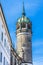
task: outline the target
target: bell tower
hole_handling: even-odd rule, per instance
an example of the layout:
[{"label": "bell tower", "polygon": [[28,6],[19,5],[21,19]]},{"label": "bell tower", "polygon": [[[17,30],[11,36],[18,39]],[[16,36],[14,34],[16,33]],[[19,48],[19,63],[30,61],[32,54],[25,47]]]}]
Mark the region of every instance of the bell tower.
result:
[{"label": "bell tower", "polygon": [[[22,58],[22,62],[24,63],[28,63],[26,64],[29,65],[31,64],[32,65],[32,24],[29,18],[27,17],[26,16],[25,11],[24,4],[23,2],[23,7],[22,16],[17,20],[16,29],[17,42],[17,51],[18,55]],[[23,65],[24,65],[24,64],[23,63]]]}]

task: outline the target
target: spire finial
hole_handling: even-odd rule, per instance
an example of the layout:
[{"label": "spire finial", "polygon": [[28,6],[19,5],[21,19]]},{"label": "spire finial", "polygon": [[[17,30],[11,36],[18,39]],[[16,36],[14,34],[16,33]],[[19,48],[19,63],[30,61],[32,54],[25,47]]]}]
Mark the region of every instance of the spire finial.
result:
[{"label": "spire finial", "polygon": [[23,6],[22,15],[25,16],[25,12],[24,3],[23,1]]}]

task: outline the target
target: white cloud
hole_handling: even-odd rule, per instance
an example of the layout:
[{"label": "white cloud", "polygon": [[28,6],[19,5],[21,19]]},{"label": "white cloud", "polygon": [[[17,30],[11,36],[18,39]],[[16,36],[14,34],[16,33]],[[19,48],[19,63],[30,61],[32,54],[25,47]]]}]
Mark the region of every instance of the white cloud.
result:
[{"label": "white cloud", "polygon": [[41,62],[33,62],[33,65],[43,65],[43,61]]},{"label": "white cloud", "polygon": [[33,61],[33,65],[43,65],[43,57],[34,57]]},{"label": "white cloud", "polygon": [[38,39],[34,41],[33,41],[32,45],[33,43],[33,65],[42,65],[43,63],[43,39]]},{"label": "white cloud", "polygon": [[33,54],[37,56],[37,57],[43,54],[42,50],[43,52],[43,40],[37,40],[33,42],[32,41],[33,53]]}]

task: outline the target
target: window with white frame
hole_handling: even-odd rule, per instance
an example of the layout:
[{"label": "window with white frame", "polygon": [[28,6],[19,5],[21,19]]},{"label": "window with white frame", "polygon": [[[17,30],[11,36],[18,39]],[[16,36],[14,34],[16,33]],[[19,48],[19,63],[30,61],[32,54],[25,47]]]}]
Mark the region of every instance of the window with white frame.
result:
[{"label": "window with white frame", "polygon": [[4,39],[4,45],[6,48],[6,39]]},{"label": "window with white frame", "polygon": [[1,41],[3,41],[3,31],[1,34]]},{"label": "window with white frame", "polygon": [[4,58],[3,65],[5,65],[5,56]]},{"label": "window with white frame", "polygon": [[0,62],[2,62],[2,52],[0,52]]}]

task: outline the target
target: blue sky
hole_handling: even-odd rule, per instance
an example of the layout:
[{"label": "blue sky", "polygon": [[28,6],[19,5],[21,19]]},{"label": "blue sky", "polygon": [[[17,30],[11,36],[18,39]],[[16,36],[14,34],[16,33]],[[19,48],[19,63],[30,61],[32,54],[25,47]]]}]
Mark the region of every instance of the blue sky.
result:
[{"label": "blue sky", "polygon": [[[32,38],[32,47],[33,61],[33,65],[43,65],[43,0],[24,0],[25,10],[27,18],[28,16],[32,22],[32,33],[33,31]],[[1,3],[3,8],[4,13],[6,20],[10,33],[12,40],[12,41],[15,47],[16,43],[16,32],[15,34],[16,30],[16,23],[18,18],[21,17],[22,13],[22,4],[23,0],[0,0]]]}]

